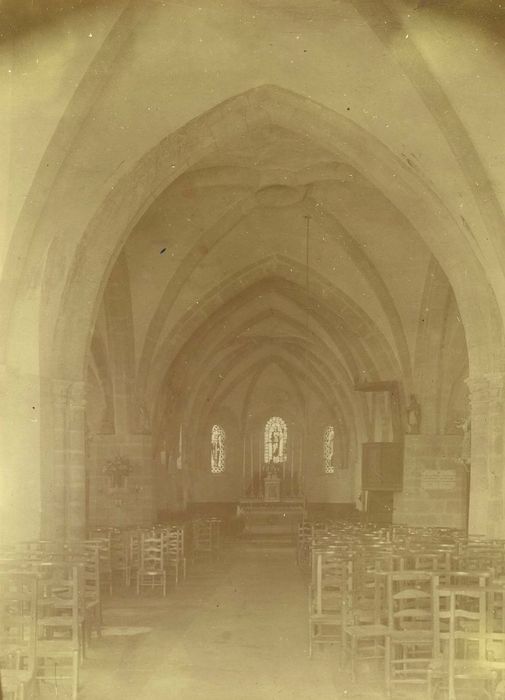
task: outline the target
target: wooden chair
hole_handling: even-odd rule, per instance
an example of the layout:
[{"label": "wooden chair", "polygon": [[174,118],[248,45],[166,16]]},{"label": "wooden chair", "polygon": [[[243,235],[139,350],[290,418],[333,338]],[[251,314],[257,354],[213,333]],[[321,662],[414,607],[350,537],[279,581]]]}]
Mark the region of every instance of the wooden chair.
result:
[{"label": "wooden chair", "polygon": [[93,632],[97,637],[101,637],[102,615],[100,575],[99,546],[96,540],[90,541],[76,541],[67,543],[65,549],[65,556],[63,560],[77,565],[82,564],[82,589],[79,593],[83,616],[83,628],[82,632],[83,648],[83,656],[87,644],[91,639]]},{"label": "wooden chair", "polygon": [[[430,670],[428,692],[430,700],[442,692],[447,694],[448,700],[454,700],[464,696],[477,698],[482,692],[488,697],[494,697],[497,685],[505,670],[505,632],[496,630],[496,626],[503,628],[503,612],[505,594],[503,588],[482,586],[452,586],[450,587],[437,587],[435,596],[436,652],[436,657]],[[494,615],[494,606],[500,611],[497,621]]]},{"label": "wooden chair", "polygon": [[0,669],[4,699],[23,700],[32,695],[34,689],[35,675],[37,615],[37,578],[36,574],[14,573],[0,573]]},{"label": "wooden chair", "polygon": [[394,565],[392,552],[389,547],[380,545],[371,545],[367,542],[364,546],[360,543],[358,547],[354,549],[353,558],[353,592],[352,607],[353,617],[357,624],[377,624],[377,600],[376,589],[378,572],[392,570]]},{"label": "wooden chair", "polygon": [[[346,611],[346,617],[343,630],[343,641],[342,660],[349,665],[352,679],[356,681],[356,675],[358,663],[368,661],[385,663],[386,670],[389,664],[387,639],[389,628],[386,622],[386,591],[385,578],[377,572],[368,571],[367,577],[373,577],[373,586],[367,589],[367,604],[363,607],[363,599],[355,594]],[[385,679],[387,678],[385,670]]]},{"label": "wooden chair", "polygon": [[430,573],[417,571],[402,571],[385,573],[387,597],[387,623],[389,630],[386,640],[388,646],[386,670],[386,683],[389,694],[400,688],[412,688],[421,686],[426,690],[428,685],[428,674],[434,657],[434,587],[433,578]]},{"label": "wooden chair", "polygon": [[64,553],[66,544],[64,540],[35,540],[37,541],[32,541],[17,543],[20,557],[21,556],[25,559],[35,559],[47,561],[61,559]]},{"label": "wooden chair", "polygon": [[451,548],[430,548],[421,550],[413,555],[412,569],[424,571],[435,571],[439,572],[444,571],[450,571],[454,563],[454,555]]},{"label": "wooden chair", "polygon": [[344,557],[332,551],[327,552],[317,552],[314,559],[313,579],[309,589],[309,655],[312,656],[314,647],[324,645],[343,644],[343,633],[352,585],[352,565],[349,557]]},{"label": "wooden chair", "polygon": [[121,580],[124,585],[130,586],[131,580],[130,540],[130,532],[116,529],[111,534],[111,574],[114,580]]},{"label": "wooden chair", "polygon": [[306,570],[310,567],[310,550],[314,532],[314,523],[306,521],[298,525],[297,541],[296,556],[298,565],[301,569]]},{"label": "wooden chair", "polygon": [[127,585],[131,585],[132,577],[136,580],[140,564],[141,540],[142,532],[139,528],[134,530],[130,531],[128,545],[128,561],[129,567],[126,576]]},{"label": "wooden chair", "polygon": [[186,560],[184,552],[184,530],[182,527],[174,526],[164,530],[165,538],[165,565],[168,572],[172,573],[176,586],[179,582],[179,577],[186,578]]},{"label": "wooden chair", "polygon": [[112,563],[111,542],[111,533],[109,532],[100,537],[95,537],[87,541],[95,543],[98,549],[99,557],[99,567],[100,583],[101,589],[106,589],[110,595],[113,591]]},{"label": "wooden chair", "polygon": [[211,562],[214,557],[213,534],[210,521],[201,519],[198,519],[192,522],[192,559],[204,557],[208,557]]},{"label": "wooden chair", "polygon": [[153,531],[141,534],[140,543],[140,556],[139,567],[137,573],[137,594],[139,595],[143,587],[147,587],[153,590],[157,587],[161,588],[164,596],[166,596],[166,577],[165,558],[164,554],[165,550],[165,537],[163,532]]},{"label": "wooden chair", "polygon": [[77,699],[79,680],[79,672],[83,641],[82,634],[84,616],[82,607],[83,593],[83,566],[75,563],[51,563],[39,564],[39,593],[37,601],[37,624],[36,677],[40,683],[48,683],[54,685],[57,692],[61,682],[70,682],[72,700]]},{"label": "wooden chair", "polygon": [[95,542],[83,542],[81,554],[79,558],[83,565],[82,588],[82,592],[84,600],[84,619],[85,625],[83,638],[85,643],[89,643],[94,632],[99,639],[101,637],[102,619],[102,609],[100,575],[100,559],[99,548]]}]

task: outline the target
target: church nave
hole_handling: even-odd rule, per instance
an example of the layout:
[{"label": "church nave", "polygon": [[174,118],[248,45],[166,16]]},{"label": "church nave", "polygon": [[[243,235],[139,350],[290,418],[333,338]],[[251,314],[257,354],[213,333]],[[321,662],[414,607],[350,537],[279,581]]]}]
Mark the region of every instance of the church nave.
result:
[{"label": "church nave", "polygon": [[[146,591],[140,599],[135,594],[119,595],[105,601],[103,639],[94,643],[82,670],[82,700],[98,700],[103,696],[115,700],[176,698],[180,700],[257,700],[267,698],[298,700],[336,699],[354,696],[344,694],[346,674],[338,671],[336,650],[319,652],[311,660],[308,655],[307,577],[297,567],[293,548],[274,549],[244,546],[239,542],[231,542],[213,564],[202,562],[189,571],[187,581],[164,598]],[[129,627],[132,633],[143,627],[150,630],[134,636],[114,636]]]},{"label": "church nave", "polygon": [[[5,700],[29,700],[57,696],[78,700],[347,699],[420,694],[420,700],[465,700],[465,662],[478,692],[497,699],[505,686],[505,367],[505,2],[498,0],[0,0],[0,672]],[[461,621],[462,609],[479,631]]]}]

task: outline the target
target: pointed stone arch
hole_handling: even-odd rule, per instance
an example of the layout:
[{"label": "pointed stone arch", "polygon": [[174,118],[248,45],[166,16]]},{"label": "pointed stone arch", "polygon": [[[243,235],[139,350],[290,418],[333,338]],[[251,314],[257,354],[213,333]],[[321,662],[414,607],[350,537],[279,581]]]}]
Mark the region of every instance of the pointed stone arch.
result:
[{"label": "pointed stone arch", "polygon": [[[487,415],[482,407],[482,396],[491,396],[496,431],[503,436],[503,415],[496,395],[503,391],[502,315],[482,262],[473,250],[469,232],[452,215],[425,181],[370,134],[345,117],[305,97],[274,85],[264,85],[228,99],[168,136],[143,156],[112,190],[103,192],[92,217],[82,227],[65,233],[64,246],[57,234],[60,202],[51,201],[41,212],[35,228],[16,240],[16,249],[26,252],[20,263],[9,251],[9,260],[25,272],[18,287],[4,338],[6,365],[18,368],[18,357],[24,357],[31,377],[30,387],[40,398],[42,416],[40,426],[48,461],[61,460],[61,470],[73,473],[71,525],[57,524],[57,531],[80,537],[84,532],[83,507],[77,507],[84,498],[84,429],[82,391],[87,359],[95,318],[111,269],[131,231],[159,194],[176,178],[214,149],[222,148],[230,132],[236,135],[265,124],[275,124],[296,133],[304,133],[367,177],[409,221],[430,248],[449,279],[461,311],[466,332],[474,392],[472,410],[482,416],[471,424],[479,440],[472,440],[473,469],[479,476],[479,495],[471,509],[471,528],[486,530],[504,522],[504,501],[490,475],[500,468],[502,454],[493,447],[496,441],[487,428]],[[23,340],[34,327],[40,327],[39,343],[27,352]],[[251,203],[240,203],[234,215],[241,216]],[[43,499],[42,509],[58,507],[62,518],[62,508]],[[8,380],[14,388],[17,381],[14,370]],[[492,498],[494,504],[492,512],[484,505]],[[52,240],[52,245],[41,246],[40,241]],[[43,196],[44,192],[32,192],[33,197]]]}]

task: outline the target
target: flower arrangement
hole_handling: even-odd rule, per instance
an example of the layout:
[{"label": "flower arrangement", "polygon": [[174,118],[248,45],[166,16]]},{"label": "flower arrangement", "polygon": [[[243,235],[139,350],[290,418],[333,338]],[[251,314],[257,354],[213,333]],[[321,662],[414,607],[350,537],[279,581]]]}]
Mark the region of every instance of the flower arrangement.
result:
[{"label": "flower arrangement", "polygon": [[133,466],[129,460],[120,456],[118,456],[110,460],[109,460],[103,468],[104,474],[109,477],[112,488],[123,488],[127,478],[133,470]]}]

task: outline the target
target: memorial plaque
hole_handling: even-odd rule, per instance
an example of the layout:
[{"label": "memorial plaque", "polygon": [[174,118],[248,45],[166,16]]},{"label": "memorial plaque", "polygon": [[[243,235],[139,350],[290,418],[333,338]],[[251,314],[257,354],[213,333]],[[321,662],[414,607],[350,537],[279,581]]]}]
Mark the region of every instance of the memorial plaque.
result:
[{"label": "memorial plaque", "polygon": [[425,490],[437,490],[450,491],[456,489],[457,480],[456,469],[445,469],[441,470],[433,469],[423,470],[421,477],[421,488]]}]

